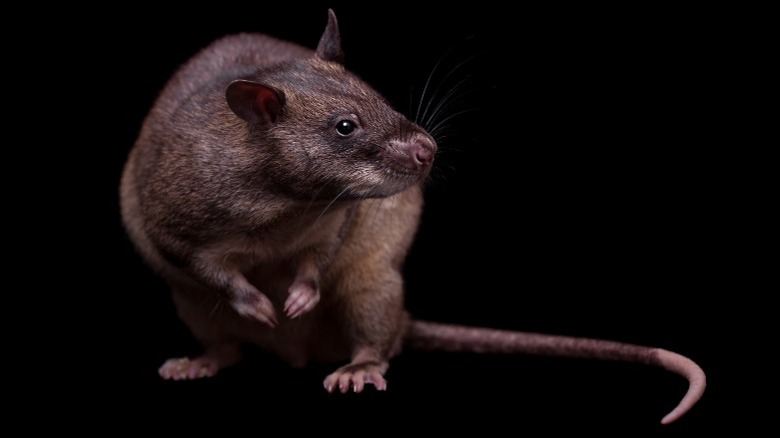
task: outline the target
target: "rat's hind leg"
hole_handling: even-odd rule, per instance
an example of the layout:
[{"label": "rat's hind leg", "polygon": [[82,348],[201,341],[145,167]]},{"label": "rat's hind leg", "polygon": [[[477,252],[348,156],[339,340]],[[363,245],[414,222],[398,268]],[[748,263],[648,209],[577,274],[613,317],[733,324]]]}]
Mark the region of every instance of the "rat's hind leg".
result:
[{"label": "rat's hind leg", "polygon": [[362,392],[366,384],[372,384],[378,390],[386,390],[387,384],[384,375],[389,366],[389,359],[400,351],[403,334],[407,323],[408,317],[403,308],[402,290],[402,278],[396,270],[377,271],[368,273],[345,275],[341,278],[349,279],[336,286],[344,313],[340,322],[348,343],[351,347],[351,361],[326,377],[323,384],[328,393],[337,389],[343,393],[351,389],[355,392]]},{"label": "rat's hind leg", "polygon": [[[172,296],[180,318],[188,327],[193,335],[204,347],[203,354],[194,358],[186,357],[168,359],[158,370],[159,375],[165,380],[189,380],[206,377],[212,377],[221,369],[235,364],[242,358],[241,345],[239,341],[231,337],[227,331],[228,324],[222,319],[224,309],[220,309],[220,303],[211,299],[202,299],[209,294],[193,294],[186,291],[173,290]],[[213,302],[211,307],[203,303]]]}]

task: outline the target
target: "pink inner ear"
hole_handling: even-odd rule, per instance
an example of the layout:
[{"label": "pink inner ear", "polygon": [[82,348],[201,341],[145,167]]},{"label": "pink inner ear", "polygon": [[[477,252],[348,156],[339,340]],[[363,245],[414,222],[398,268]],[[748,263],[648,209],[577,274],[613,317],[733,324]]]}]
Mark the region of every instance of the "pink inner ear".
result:
[{"label": "pink inner ear", "polygon": [[279,103],[278,98],[274,92],[264,87],[259,89],[255,97],[255,101],[253,106],[253,110],[266,121],[275,122],[281,108]]}]

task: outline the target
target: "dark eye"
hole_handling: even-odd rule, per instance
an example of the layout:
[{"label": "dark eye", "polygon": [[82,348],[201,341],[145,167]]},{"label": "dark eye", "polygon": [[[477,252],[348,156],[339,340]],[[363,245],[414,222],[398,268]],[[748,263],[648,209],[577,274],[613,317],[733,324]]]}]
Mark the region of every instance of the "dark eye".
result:
[{"label": "dark eye", "polygon": [[336,125],[336,129],[337,133],[341,136],[346,137],[350,135],[354,132],[356,128],[356,124],[350,120],[346,119],[339,121]]}]

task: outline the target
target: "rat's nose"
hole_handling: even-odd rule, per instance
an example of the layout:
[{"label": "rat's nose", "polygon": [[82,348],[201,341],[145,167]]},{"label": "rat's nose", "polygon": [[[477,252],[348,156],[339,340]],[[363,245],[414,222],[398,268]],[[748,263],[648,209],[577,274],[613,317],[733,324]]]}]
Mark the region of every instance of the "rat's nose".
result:
[{"label": "rat's nose", "polygon": [[417,164],[426,167],[431,166],[435,152],[435,144],[425,135],[417,133],[413,135],[410,141],[411,145],[410,149],[414,159],[416,160]]},{"label": "rat's nose", "polygon": [[436,150],[436,144],[428,135],[418,132],[411,135],[404,141],[395,140],[391,141],[389,149],[394,160],[397,164],[405,169],[419,171],[428,170],[432,164]]}]

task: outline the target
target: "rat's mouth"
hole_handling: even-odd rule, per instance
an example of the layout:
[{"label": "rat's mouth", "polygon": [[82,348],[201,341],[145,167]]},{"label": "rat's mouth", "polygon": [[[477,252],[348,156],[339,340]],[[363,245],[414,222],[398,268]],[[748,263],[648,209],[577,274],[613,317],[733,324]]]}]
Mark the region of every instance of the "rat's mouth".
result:
[{"label": "rat's mouth", "polygon": [[391,196],[401,192],[418,183],[423,181],[428,172],[423,173],[406,168],[385,165],[379,167],[372,171],[368,172],[361,172],[360,177],[353,180],[348,189],[342,192],[341,197],[353,199],[368,198],[383,198]]},{"label": "rat's mouth", "polygon": [[382,169],[384,175],[392,179],[407,180],[411,180],[416,181],[424,178],[427,173],[427,169],[419,169],[396,165],[398,163],[390,163],[388,166]]},{"label": "rat's mouth", "polygon": [[429,168],[421,169],[417,169],[390,164],[381,168],[380,172],[381,176],[381,181],[377,182],[371,190],[371,197],[385,197],[394,195],[401,192],[418,183],[421,183],[427,177]]}]

